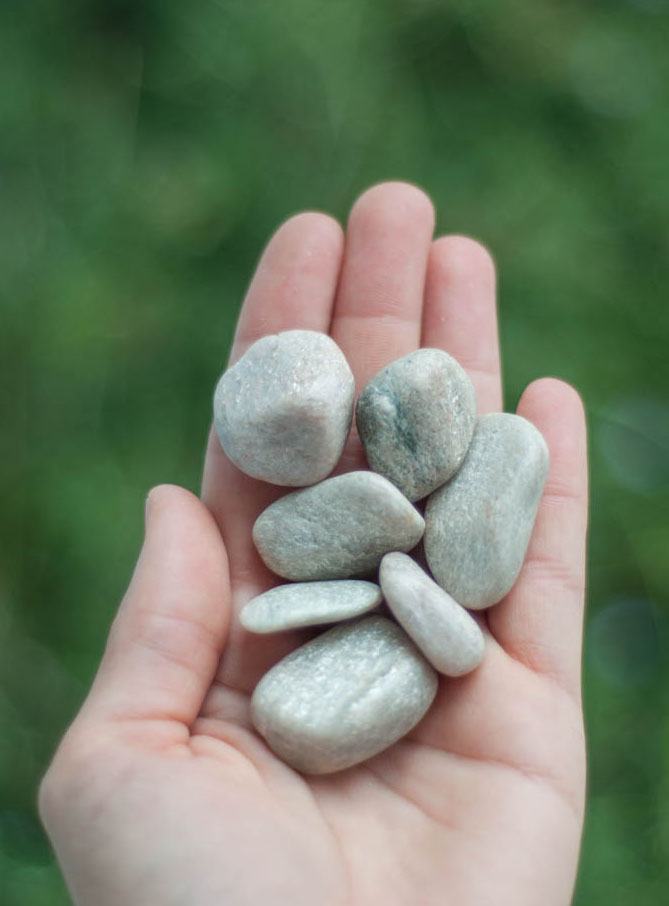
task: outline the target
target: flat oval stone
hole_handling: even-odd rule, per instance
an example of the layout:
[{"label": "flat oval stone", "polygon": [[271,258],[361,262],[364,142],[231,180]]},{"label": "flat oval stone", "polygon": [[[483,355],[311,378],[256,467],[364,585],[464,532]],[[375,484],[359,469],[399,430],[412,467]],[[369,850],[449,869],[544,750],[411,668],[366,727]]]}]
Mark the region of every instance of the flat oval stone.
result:
[{"label": "flat oval stone", "polygon": [[479,626],[469,613],[438,585],[408,555],[401,553],[390,553],[383,558],[380,569],[380,580],[384,597],[394,616],[436,670],[445,675],[455,677],[471,672],[482,661],[485,644],[483,634]]},{"label": "flat oval stone", "polygon": [[217,386],[214,398],[214,422],[219,439],[225,453],[238,468],[252,477],[283,486],[305,486],[316,483],[330,474],[339,459],[348,435],[352,419],[354,394],[354,377],[343,354],[331,337],[314,331],[294,330],[262,338],[252,345],[234,366],[224,373]]},{"label": "flat oval stone", "polygon": [[545,441],[535,426],[520,416],[504,413],[494,413],[480,417],[465,461],[453,479],[430,496],[426,510],[425,553],[431,571],[437,582],[462,605],[471,609],[481,609],[497,603],[510,591],[522,567],[548,470],[549,456]]},{"label": "flat oval stone", "polygon": [[374,609],[382,601],[381,589],[375,583],[359,580],[337,580],[286,584],[271,589],[249,601],[242,609],[239,616],[241,624],[249,631],[257,633],[270,633],[294,628],[332,623],[357,617]]},{"label": "flat oval stone", "polygon": [[476,419],[476,398],[474,388],[467,374],[454,358],[441,350],[425,348],[413,352],[389,364],[368,382],[359,397],[356,410],[356,422],[370,467],[390,480],[412,501],[421,499],[446,482],[460,467],[472,438]]},{"label": "flat oval stone", "polygon": [[335,579],[364,575],[376,568],[385,554],[393,550],[408,551],[418,543],[424,531],[424,522],[420,514],[392,484],[380,475],[367,471],[355,471],[330,478],[312,487],[289,493],[268,507],[257,519],[253,529],[253,540],[265,564],[278,575],[296,581]]},{"label": "flat oval stone", "polygon": [[261,679],[252,696],[251,713],[253,724],[275,753],[288,764],[304,773],[321,774],[341,770],[363,761],[390,746],[413,728],[423,716],[434,699],[438,683],[436,674],[401,628],[384,617],[371,616],[332,629],[294,651],[276,665]]}]

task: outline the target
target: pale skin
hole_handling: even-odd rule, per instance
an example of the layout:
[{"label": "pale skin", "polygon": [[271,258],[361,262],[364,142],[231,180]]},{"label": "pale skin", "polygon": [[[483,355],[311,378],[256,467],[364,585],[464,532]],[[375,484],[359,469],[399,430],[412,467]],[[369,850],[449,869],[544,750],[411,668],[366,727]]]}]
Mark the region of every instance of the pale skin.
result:
[{"label": "pale skin", "polygon": [[[549,446],[552,463],[524,568],[509,596],[485,614],[486,652],[482,666],[464,679],[444,681],[429,714],[404,740],[364,764],[333,776],[304,777],[280,762],[250,728],[248,697],[260,675],[305,636],[253,637],[242,630],[235,615],[246,600],[276,583],[253,550],[250,528],[259,512],[281,492],[246,477],[228,462],[213,434],[208,445],[201,500],[180,487],[160,486],[148,495],[145,542],[90,694],[57,751],[40,790],[40,810],[77,906],[195,906],[259,904],[302,906],[470,906],[565,906],[571,901],[584,816],[585,756],[580,691],[587,483],[584,415],[578,393],[560,381],[542,378],[526,388],[517,410],[541,430]],[[433,238],[434,208],[422,191],[403,183],[385,183],[364,192],[352,209],[345,232],[325,214],[305,213],[288,220],[268,243],[246,296],[230,360],[234,361],[259,336],[297,327],[329,332],[347,356],[359,389],[383,365],[420,346],[443,348],[466,366],[476,388],[481,414],[502,406],[493,263],[482,245],[461,236]],[[358,440],[353,436],[340,468],[365,466]]]}]

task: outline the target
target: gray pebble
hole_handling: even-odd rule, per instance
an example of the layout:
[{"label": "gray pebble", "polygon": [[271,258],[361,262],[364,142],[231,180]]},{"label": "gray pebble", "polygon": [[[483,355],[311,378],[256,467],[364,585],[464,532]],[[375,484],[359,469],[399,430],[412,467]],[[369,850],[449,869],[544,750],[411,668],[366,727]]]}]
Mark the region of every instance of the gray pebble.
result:
[{"label": "gray pebble", "polygon": [[225,453],[236,466],[250,476],[279,485],[301,487],[316,483],[330,474],[340,457],[351,425],[354,395],[354,378],[343,353],[331,338],[315,331],[294,330],[262,338],[252,345],[237,363],[222,375],[215,392],[214,403],[215,428]]},{"label": "gray pebble", "polygon": [[402,553],[390,553],[383,558],[380,569],[380,581],[384,597],[394,616],[436,670],[445,675],[455,677],[471,672],[482,660],[485,646],[483,634],[479,626],[469,613],[441,588],[408,556]]},{"label": "gray pebble", "polygon": [[360,395],[356,410],[357,427],[371,468],[388,478],[411,500],[419,500],[446,482],[460,467],[472,437],[476,418],[476,400],[474,388],[467,374],[454,358],[441,350],[425,348],[413,352],[389,364],[369,381]]},{"label": "gray pebble", "polygon": [[240,622],[247,630],[257,633],[270,633],[294,628],[332,623],[360,616],[374,609],[381,601],[382,595],[379,586],[371,582],[356,580],[292,583],[278,586],[250,600],[240,611]]},{"label": "gray pebble", "polygon": [[293,652],[277,664],[261,679],[252,696],[251,713],[254,725],[276,754],[288,764],[305,773],[320,774],[341,770],[365,760],[393,744],[417,724],[433,701],[438,686],[436,674],[404,632],[394,623],[383,617],[372,616],[333,628]]},{"label": "gray pebble", "polygon": [[425,524],[420,514],[392,484],[381,476],[369,471],[355,471],[330,478],[312,487],[289,493],[268,507],[257,519],[253,529],[253,540],[265,564],[278,575],[294,581],[333,579],[364,575],[377,567],[384,554],[394,550],[409,551],[421,540]]},{"label": "gray pebble", "polygon": [[521,569],[532,530],[548,469],[549,458],[546,443],[536,427],[520,416],[503,413],[483,415],[479,420],[465,461],[453,479],[430,496],[426,509],[425,552],[429,566],[437,582],[463,606],[473,609],[481,609],[497,603],[510,591]]}]

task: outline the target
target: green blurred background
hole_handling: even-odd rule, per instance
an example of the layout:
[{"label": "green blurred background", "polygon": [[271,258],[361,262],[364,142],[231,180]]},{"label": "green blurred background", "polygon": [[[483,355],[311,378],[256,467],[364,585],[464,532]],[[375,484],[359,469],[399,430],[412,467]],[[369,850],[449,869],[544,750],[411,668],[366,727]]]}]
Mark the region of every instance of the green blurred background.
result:
[{"label": "green blurred background", "polygon": [[387,177],[415,181],[432,194],[438,209],[438,230],[471,233],[490,246],[499,264],[501,325],[508,408],[535,375],[558,375],[579,387],[589,408],[593,505],[586,659],[586,697],[590,747],[589,809],[576,903],[640,906],[665,902],[669,883],[669,688],[666,660],[669,607],[669,314],[669,0],[604,0],[600,2],[381,0],[8,0],[0,5],[0,294],[2,301],[2,530],[0,588],[0,900],[4,906],[56,906],[69,902],[34,810],[35,788],[55,743],[86,691],[141,539],[143,500],[151,485],[168,480],[197,490],[213,385],[223,365],[240,300],[262,246],[278,223],[301,208],[320,208],[343,218],[361,189]]}]

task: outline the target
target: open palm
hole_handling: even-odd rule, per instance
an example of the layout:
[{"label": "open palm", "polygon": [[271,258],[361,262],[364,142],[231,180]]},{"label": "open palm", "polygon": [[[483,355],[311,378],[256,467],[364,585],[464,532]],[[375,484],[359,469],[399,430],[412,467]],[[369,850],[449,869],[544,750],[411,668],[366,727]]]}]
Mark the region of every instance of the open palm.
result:
[{"label": "open palm", "polygon": [[[585,440],[582,407],[576,392],[559,381],[543,379],[527,388],[517,410],[540,428],[552,452],[550,473],[523,572],[509,596],[485,615],[487,650],[482,666],[465,678],[443,681],[429,714],[404,740],[364,764],[331,776],[303,777],[276,759],[249,725],[248,696],[262,673],[306,636],[251,637],[233,616],[244,602],[277,581],[262,564],[251,543],[251,527],[259,512],[281,492],[244,476],[229,463],[212,435],[205,467],[202,502],[182,489],[167,486],[154,489],[148,501],[146,540],[133,580],[116,619],[100,670],[87,701],[63,740],[41,789],[42,812],[76,903],[93,905],[316,904],[339,906],[422,904],[563,906],[569,902],[574,882],[583,814],[584,750],[580,698],[580,662],[586,510]],[[346,354],[360,388],[380,367],[422,345],[446,349],[464,365],[476,386],[480,413],[501,408],[494,269],[486,250],[471,240],[454,236],[433,240],[433,209],[427,197],[414,187],[392,182],[370,189],[354,205],[344,238],[337,223],[323,214],[302,214],[284,223],[265,251],[246,297],[232,354],[234,360],[258,337],[294,327],[328,331]],[[340,469],[365,466],[359,442],[352,437]]]}]

